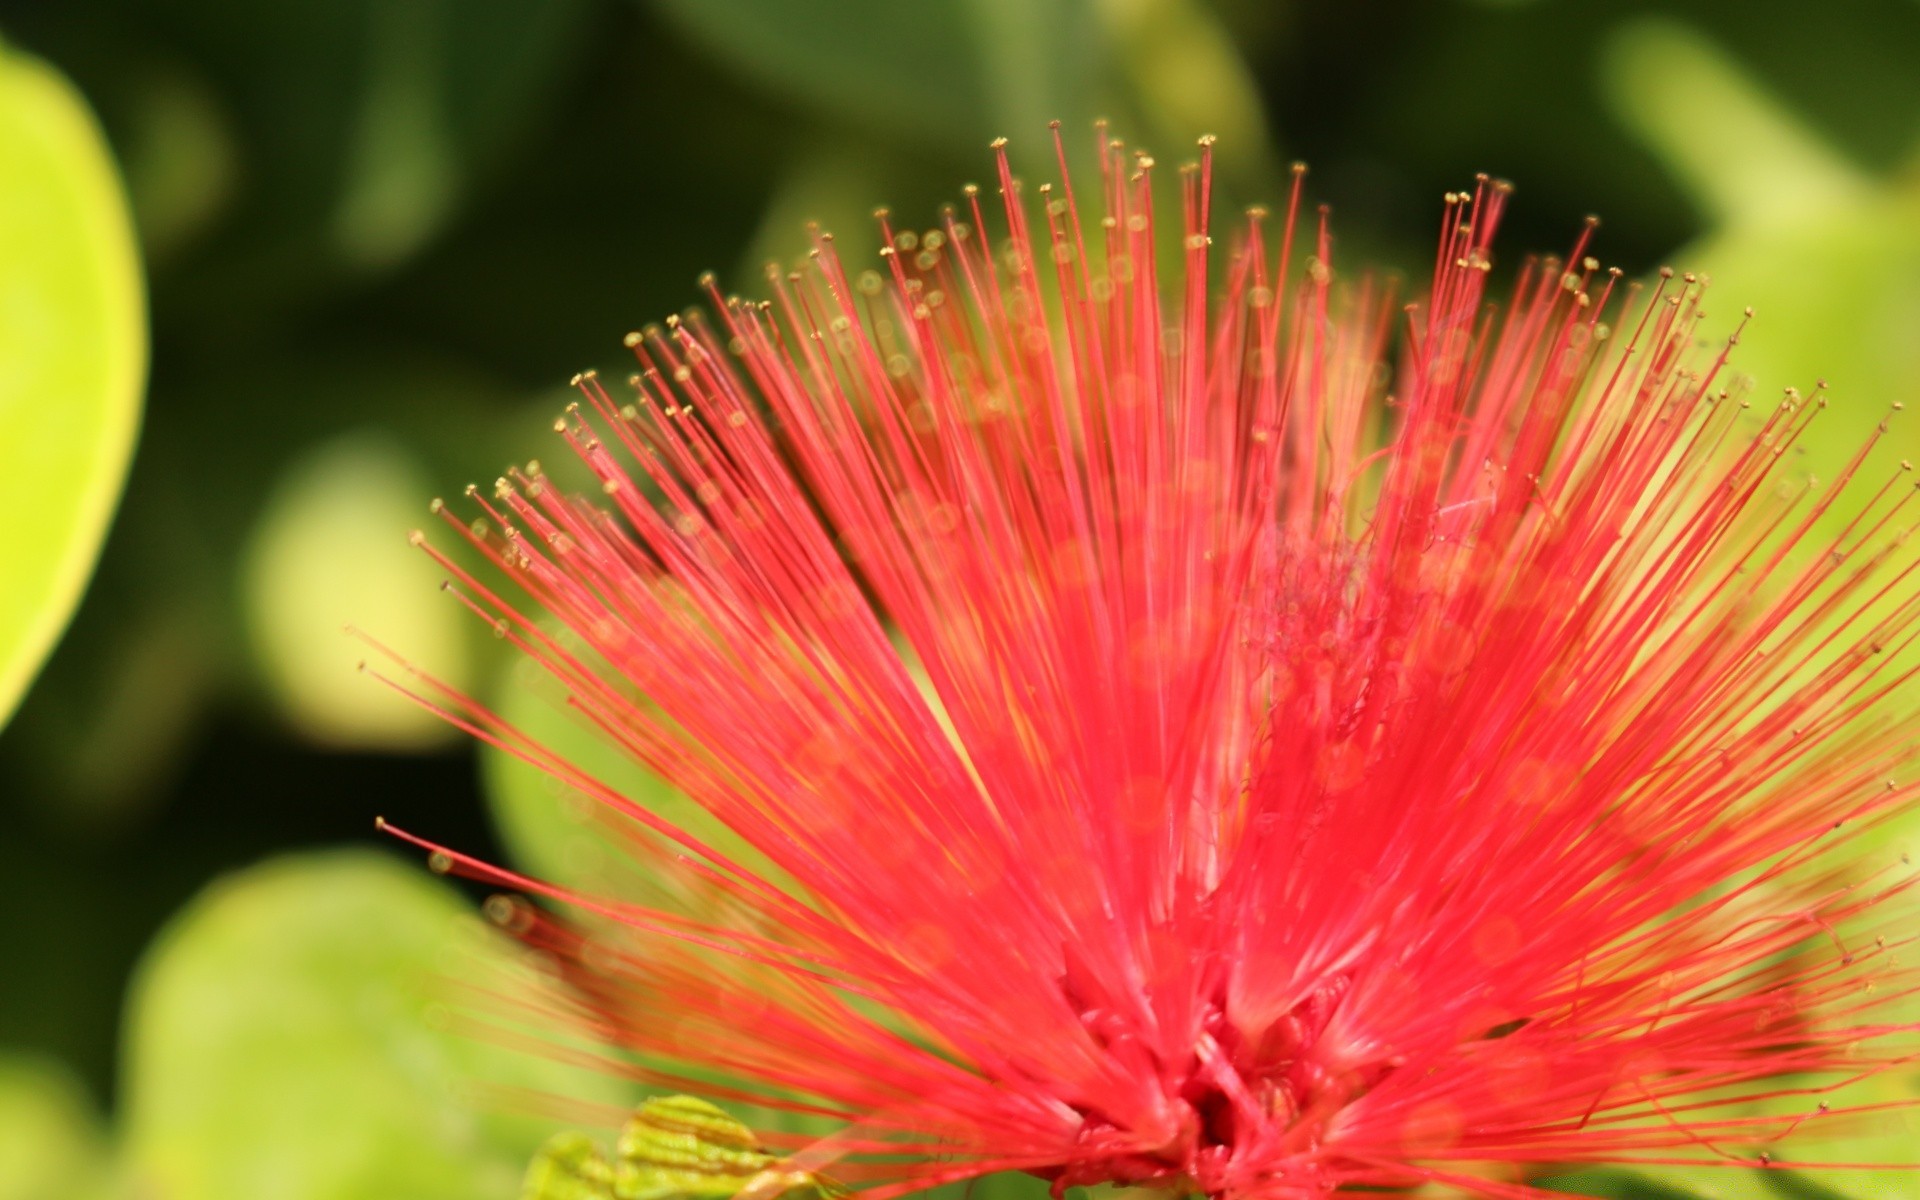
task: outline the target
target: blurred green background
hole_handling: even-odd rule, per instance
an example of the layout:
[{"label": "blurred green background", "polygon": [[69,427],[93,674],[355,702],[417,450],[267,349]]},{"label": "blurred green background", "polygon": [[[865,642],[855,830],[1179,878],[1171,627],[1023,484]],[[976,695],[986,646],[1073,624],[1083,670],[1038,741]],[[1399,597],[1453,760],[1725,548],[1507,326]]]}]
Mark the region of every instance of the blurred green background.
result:
[{"label": "blurred green background", "polygon": [[[1,327],[0,455],[17,559],[1,579],[0,706],[0,772],[0,871],[13,909],[0,926],[0,1200],[115,1195],[153,1198],[506,1197],[545,1123],[502,1117],[474,1075],[620,1105],[628,1097],[441,1030],[426,974],[474,957],[515,968],[465,917],[471,901],[373,833],[379,813],[486,856],[576,870],[594,852],[565,799],[493,762],[359,673],[349,620],[464,687],[491,695],[513,668],[437,590],[438,572],[405,542],[430,497],[554,447],[548,425],[574,369],[618,366],[623,331],[689,304],[703,269],[748,292],[764,259],[796,254],[810,218],[860,247],[876,202],[922,217],[988,169],[987,140],[1008,134],[1018,160],[1043,171],[1046,120],[1110,116],[1121,134],[1174,159],[1203,131],[1220,135],[1221,184],[1234,203],[1277,198],[1288,159],[1311,163],[1310,194],[1333,205],[1343,261],[1422,269],[1440,194],[1485,169],[1519,184],[1505,252],[1562,250],[1589,211],[1604,215],[1600,252],[1634,274],[1668,261],[1712,272],[1727,315],[1760,310],[1739,362],[1764,391],[1827,377],[1843,410],[1813,458],[1847,445],[1920,378],[1920,11],[1912,0],[1573,3],[1560,0],[275,0],[66,0],[0,5],[0,284],[59,315],[67,340]],[[1784,1182],[1771,1175],[1592,1179],[1617,1196],[1920,1195],[1915,1180]],[[91,582],[50,660],[33,673],[84,579],[138,426],[138,446]]]}]

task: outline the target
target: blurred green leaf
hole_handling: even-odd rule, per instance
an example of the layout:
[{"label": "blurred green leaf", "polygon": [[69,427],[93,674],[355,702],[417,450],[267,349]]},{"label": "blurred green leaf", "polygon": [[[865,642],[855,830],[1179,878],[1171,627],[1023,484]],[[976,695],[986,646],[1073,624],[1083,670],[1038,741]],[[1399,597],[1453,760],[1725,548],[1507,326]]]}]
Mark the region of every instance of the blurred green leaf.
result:
[{"label": "blurred green leaf", "polygon": [[[1717,224],[1707,235],[1677,253],[1681,264],[1710,275],[1721,329],[1731,329],[1741,307],[1752,306],[1753,322],[1732,360],[1735,370],[1754,379],[1759,399],[1769,402],[1789,386],[1808,392],[1822,379],[1831,385],[1832,404],[1797,443],[1795,471],[1830,480],[1883,421],[1888,427],[1884,446],[1862,469],[1862,486],[1900,471],[1900,458],[1920,458],[1920,424],[1891,410],[1920,396],[1920,270],[1920,179],[1874,179],[1842,158],[1719,45],[1686,26],[1662,19],[1626,25],[1608,49],[1606,83],[1619,113],[1698,199]],[[1911,841],[1920,817],[1876,829],[1854,852],[1875,855]],[[1840,504],[1827,520],[1835,527],[1856,510]]]},{"label": "blurred green leaf", "polygon": [[[199,321],[250,320],[399,266],[441,233],[481,179],[532,129],[564,77],[591,8],[584,0],[416,0],[399,5],[372,0],[234,6],[163,0],[164,19],[186,51],[217,112],[232,118],[217,131],[238,150],[240,183],[218,239],[185,277],[193,303],[209,306]],[[151,130],[142,114],[129,121],[137,134],[179,136],[191,130]],[[204,189],[221,184],[218,172],[203,177]]]},{"label": "blurred green leaf", "polygon": [[9,541],[5,586],[0,586],[0,724],[6,721],[69,618],[89,576],[116,502],[135,439],[145,367],[145,314],[140,269],[125,200],[100,134],[80,97],[51,68],[0,46],[0,510],[32,517],[14,524]]},{"label": "blurred green leaf", "polygon": [[93,1200],[104,1193],[108,1152],[98,1118],[80,1083],[67,1070],[46,1059],[0,1055],[0,1200]]},{"label": "blurred green leaf", "polygon": [[610,1078],[447,1027],[444,1004],[465,984],[502,1003],[535,1002],[522,957],[469,912],[455,891],[423,871],[379,854],[351,850],[283,858],[216,882],[175,919],[148,951],[132,990],[126,1039],[125,1138],[132,1185],[151,1200],[358,1200],[365,1197],[405,1197],[411,1200],[511,1200],[526,1163],[552,1125],[508,1112],[528,1097],[556,1096],[579,1108],[627,1106],[632,1096]]},{"label": "blurred green leaf", "polygon": [[215,222],[234,197],[240,174],[239,150],[230,117],[201,77],[190,71],[170,66],[151,70],[137,81],[140,101],[131,114],[131,127],[119,145],[130,200],[149,264],[161,264],[179,253]]},{"label": "blurred green leaf", "polygon": [[847,0],[834,4],[795,4],[780,0],[654,0],[662,12],[717,57],[755,81],[865,127],[968,148],[994,135],[1040,143],[1048,119],[1084,122],[1094,115],[1103,50],[1102,32],[1089,0],[926,0],[905,6],[886,0]]},{"label": "blurred green leaf", "polygon": [[1216,169],[1244,193],[1242,198],[1278,202],[1282,188],[1258,83],[1229,30],[1205,0],[1101,0],[1098,4],[1126,85],[1149,127],[1141,136],[1151,135],[1168,153],[1191,145],[1196,137],[1207,133],[1219,138],[1214,150]]},{"label": "blurred green leaf", "polygon": [[[1890,1169],[1743,1167],[1736,1164],[1595,1169],[1543,1182],[1546,1186],[1580,1195],[1657,1200],[1751,1200],[1844,1200],[1848,1197],[1908,1196],[1917,1178],[1912,1168],[1920,1141],[1910,1112],[1888,1110],[1855,1116],[1846,1114],[1848,1107],[1874,1107],[1913,1103],[1920,1094],[1920,1079],[1896,1070],[1820,1095],[1781,1096],[1745,1107],[1746,1114],[1807,1117],[1792,1139],[1768,1149],[1777,1160],[1885,1163]],[[1832,1106],[1832,1114],[1817,1113],[1822,1100]],[[1816,1086],[1827,1081],[1808,1081],[1801,1086]]]},{"label": "blurred green leaf", "polygon": [[1606,83],[1616,110],[1666,163],[1711,218],[1743,224],[1760,224],[1818,215],[1831,206],[1857,200],[1872,185],[1795,114],[1786,109],[1711,40],[1677,21],[1651,18],[1625,24],[1612,36],[1604,62]]},{"label": "blurred green leaf", "polygon": [[1216,157],[1223,171],[1247,190],[1271,189],[1275,181],[1262,101],[1251,71],[1216,13],[1202,0],[930,0],[905,7],[877,0],[799,6],[772,0],[655,0],[660,9],[719,59],[761,84],[867,130],[878,129],[977,155],[980,142],[1006,135],[1017,164],[1045,168],[1053,162],[1045,123],[1061,120],[1071,148],[1078,151],[1094,116],[1112,117],[1121,136],[1158,143],[1169,156],[1205,132],[1222,139]]},{"label": "blurred green leaf", "polygon": [[[1911,333],[1920,323],[1920,195],[1885,188],[1848,203],[1836,203],[1789,225],[1730,224],[1680,252],[1680,261],[1711,276],[1717,334],[1731,328],[1743,306],[1753,307],[1755,319],[1733,358],[1734,368],[1756,380],[1757,401],[1775,401],[1788,385],[1807,392],[1823,379],[1831,385],[1832,405],[1803,440],[1802,469],[1829,479],[1900,402],[1911,407],[1920,396],[1920,342]],[[1888,447],[1866,467],[1869,476],[1893,473],[1900,458],[1920,455],[1920,425],[1901,415],[1891,421]]]},{"label": "blurred green leaf", "polygon": [[[1805,440],[1807,470],[1826,475],[1855,450],[1896,401],[1909,400],[1920,386],[1920,344],[1910,334],[1920,317],[1920,193],[1911,182],[1873,180],[1843,159],[1717,45],[1684,25],[1662,20],[1628,24],[1609,47],[1605,80],[1617,111],[1696,198],[1716,224],[1710,234],[1677,254],[1684,267],[1709,274],[1722,303],[1721,326],[1730,331],[1742,306],[1755,308],[1755,324],[1734,358],[1735,367],[1754,378],[1764,399],[1791,385],[1807,392],[1821,377],[1833,384],[1835,407]],[[1895,424],[1894,443],[1909,450],[1920,446],[1920,428]]]},{"label": "blurred green leaf", "polygon": [[[592,798],[506,752],[490,746],[483,749],[483,778],[492,819],[515,862],[533,876],[572,886],[619,894],[630,865],[622,857],[620,839],[608,832],[608,824],[628,821]],[[632,759],[568,704],[562,686],[534,661],[519,657],[504,666],[492,707],[503,720],[615,792],[657,814],[711,846],[776,880],[782,876],[765,859],[694,801]]]},{"label": "blurred green leaf", "polygon": [[987,96],[965,11],[957,0],[941,0],[909,6],[877,0],[828,5],[798,5],[779,0],[655,0],[660,11],[718,58],[753,79],[865,124],[916,134],[928,133],[963,141],[977,138],[977,129],[967,115],[983,110]]},{"label": "blurred green leaf", "polygon": [[[1015,1171],[1006,1171],[983,1176],[977,1179],[937,1187],[918,1194],[924,1200],[1044,1200],[1053,1195],[1051,1183],[1034,1175]],[[1128,1188],[1106,1185],[1090,1188],[1079,1187],[1067,1189],[1068,1200],[1124,1200],[1142,1200],[1155,1193],[1147,1189]]]},{"label": "blurred green leaf", "polygon": [[[796,158],[770,198],[756,234],[740,261],[732,287],[755,296],[765,289],[763,270],[770,264],[791,265],[810,249],[809,225],[833,232],[843,262],[864,266],[874,261],[880,242],[877,222],[871,216],[880,197],[896,198],[899,180],[887,178],[887,163],[864,151],[857,139],[818,140]],[[913,221],[930,214],[903,211],[900,216]]]},{"label": "blurred green leaf", "polygon": [[[1686,1190],[1677,1183],[1672,1186],[1629,1171],[1612,1168],[1586,1170],[1528,1181],[1534,1186],[1597,1200],[1706,1200],[1702,1196]],[[1743,1180],[1748,1173],[1740,1172]]]},{"label": "blurred green leaf", "polygon": [[[1734,368],[1755,380],[1759,398],[1769,402],[1788,386],[1808,391],[1821,379],[1831,385],[1831,405],[1795,446],[1795,471],[1830,480],[1884,422],[1883,446],[1861,467],[1860,489],[1902,472],[1901,458],[1920,459],[1920,424],[1893,409],[1920,399],[1920,255],[1920,179],[1905,173],[1879,179],[1850,164],[1722,47],[1686,26],[1663,20],[1628,25],[1609,48],[1607,82],[1617,110],[1716,219],[1713,230],[1678,254],[1685,266],[1710,274],[1714,295],[1733,306],[1751,306],[1755,317],[1733,358]],[[1898,859],[1920,843],[1920,815],[1871,828],[1848,847],[1863,873],[1904,866]],[[1912,1135],[1899,1127],[1890,1136],[1823,1147],[1807,1156],[1871,1162],[1913,1161]],[[1920,1095],[1920,1075],[1908,1070],[1861,1085],[1868,1102]],[[1833,1188],[1895,1186],[1895,1179],[1837,1173],[1819,1178]],[[1830,530],[1851,519],[1858,506],[1841,504],[1826,519]],[[1920,1005],[1909,1000],[1906,1016],[1920,1021]],[[1882,603],[1883,614],[1903,599],[1896,593]],[[1730,329],[1736,312],[1724,311],[1723,324]]]},{"label": "blurred green leaf", "polygon": [[1785,1170],[1701,1167],[1649,1167],[1644,1172],[1619,1169],[1593,1170],[1536,1182],[1537,1186],[1602,1200],[1846,1200],[1850,1197],[1902,1196],[1911,1176],[1903,1173],[1862,1173],[1852,1185],[1860,1190],[1832,1190],[1832,1185],[1847,1186],[1848,1175],[1830,1171],[1825,1186],[1804,1173]]},{"label": "blurred green leaf", "polygon": [[345,635],[346,626],[357,626],[456,688],[468,688],[471,665],[467,638],[473,622],[438,590],[442,570],[407,540],[407,531],[422,522],[431,489],[421,469],[394,438],[376,431],[359,431],[319,444],[289,467],[261,513],[242,566],[245,611],[260,667],[282,711],[303,735],[320,744],[403,751],[442,743],[454,733],[449,724],[360,674],[354,664],[368,653],[366,645]]}]

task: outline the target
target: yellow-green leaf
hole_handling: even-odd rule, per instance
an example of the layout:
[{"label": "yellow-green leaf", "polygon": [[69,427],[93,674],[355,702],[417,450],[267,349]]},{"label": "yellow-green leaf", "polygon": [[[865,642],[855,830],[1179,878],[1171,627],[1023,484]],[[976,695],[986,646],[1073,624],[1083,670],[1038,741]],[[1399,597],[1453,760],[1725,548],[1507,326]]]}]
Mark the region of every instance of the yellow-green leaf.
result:
[{"label": "yellow-green leaf", "polygon": [[1677,180],[1713,219],[1738,224],[1765,224],[1805,217],[1864,195],[1872,184],[1711,39],[1682,23],[1661,17],[1629,22],[1612,36],[1603,59],[1603,81],[1617,115],[1668,165]]},{"label": "yellow-green leaf", "polygon": [[361,430],[321,443],[290,465],[260,514],[244,558],[241,584],[248,626],[264,681],[285,718],[308,739],[324,745],[400,752],[427,748],[453,737],[452,725],[361,675],[354,667],[369,649],[343,632],[350,624],[399,651],[456,689],[471,685],[470,618],[437,590],[444,572],[407,541],[407,531],[421,522],[430,489],[423,470],[399,442],[376,430]]},{"label": "yellow-green leaf", "polygon": [[[569,704],[564,688],[535,662],[518,657],[503,670],[492,707],[503,719],[604,786],[669,821],[703,843],[771,878],[783,878],[774,867],[703,807],[634,760]],[[623,846],[605,827],[609,815],[596,800],[503,751],[488,746],[483,752],[483,777],[492,818],[516,865],[539,878],[590,890],[619,892],[632,867],[623,858]]]},{"label": "yellow-green leaf", "polygon": [[[282,858],[215,883],[161,934],[140,969],[130,1000],[124,1123],[130,1193],[156,1200],[334,1200],[350,1197],[404,1197],[414,1200],[509,1200],[530,1157],[553,1126],[523,1114],[544,1095],[579,1105],[625,1108],[632,1097],[613,1077],[566,1065],[444,1019],[494,1000],[509,1014],[515,1004],[547,1004],[528,962],[466,907],[459,894],[421,867],[375,853],[350,851]],[[569,1036],[543,1014],[541,1036]]]},{"label": "yellow-green leaf", "polygon": [[107,1159],[106,1140],[93,1106],[73,1074],[53,1061],[14,1055],[0,1056],[0,1200],[93,1200],[105,1194]]},{"label": "yellow-green leaf", "polygon": [[5,575],[0,578],[0,723],[10,715],[69,618],[84,588],[116,503],[135,438],[146,362],[144,295],[137,250],[121,185],[99,129],[76,91],[49,66],[0,45],[0,510],[12,514]]}]

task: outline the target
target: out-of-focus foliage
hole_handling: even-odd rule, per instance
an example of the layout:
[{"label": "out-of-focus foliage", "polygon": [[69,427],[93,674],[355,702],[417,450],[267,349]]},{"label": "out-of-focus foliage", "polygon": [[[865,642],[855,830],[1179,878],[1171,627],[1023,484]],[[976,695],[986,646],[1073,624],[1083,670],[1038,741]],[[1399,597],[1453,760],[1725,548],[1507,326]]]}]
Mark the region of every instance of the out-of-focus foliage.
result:
[{"label": "out-of-focus foliage", "polygon": [[[573,770],[755,871],[777,878],[776,870],[752,847],[687,797],[641,766],[607,740],[584,713],[570,704],[558,682],[529,660],[508,661],[494,693],[494,707],[502,719],[565,761]],[[520,870],[574,887],[619,888],[622,871],[631,871],[617,836],[610,836],[602,802],[503,750],[490,747],[483,752],[484,779],[492,818]]]},{"label": "out-of-focus foliage", "polygon": [[510,1097],[550,1095],[618,1111],[627,1094],[607,1076],[566,1067],[450,1025],[445,1013],[474,1007],[461,988],[486,987],[501,1007],[538,1002],[528,967],[445,884],[388,856],[352,851],[283,858],[217,882],[162,933],[144,961],[131,996],[126,1033],[124,1168],[135,1194],[157,1200],[261,1200],[265,1198],[389,1196],[457,1200],[510,1195],[546,1130],[543,1122],[511,1116],[503,1108]]},{"label": "out-of-focus foliage", "polygon": [[448,685],[470,687],[466,636],[472,624],[437,592],[441,571],[403,536],[421,520],[419,497],[433,489],[420,466],[385,434],[352,432],[317,446],[288,468],[263,510],[242,564],[246,614],[262,671],[291,723],[315,743],[399,750],[429,747],[454,732],[442,719],[396,695],[374,693],[351,667],[368,653],[367,645],[343,635],[356,621],[367,624],[366,633],[429,664]]},{"label": "out-of-focus foliage", "polygon": [[70,6],[72,22],[96,22],[93,30],[64,26],[49,36],[73,45],[75,55],[127,71],[113,89],[127,124],[134,191],[143,224],[178,259],[189,234],[204,238],[194,271],[202,299],[227,316],[262,316],[282,305],[305,305],[334,287],[399,266],[454,220],[471,182],[528,133],[563,82],[589,6],[581,0],[558,0],[532,5],[506,0],[352,0],[240,6],[168,0],[135,6],[84,2]]},{"label": "out-of-focus foliage", "polygon": [[94,1200],[107,1194],[107,1142],[85,1087],[69,1070],[49,1060],[19,1056],[0,1056],[0,1200]]},{"label": "out-of-focus foliage", "polygon": [[[1730,1161],[1727,1165],[1653,1166],[1637,1169],[1588,1170],[1554,1179],[1549,1186],[1574,1193],[1630,1200],[1666,1200],[1670,1193],[1691,1200],[1827,1200],[1831,1198],[1904,1196],[1912,1190],[1912,1169],[1754,1168]],[[1911,1113],[1885,1108],[1920,1097],[1920,1079],[1909,1073],[1892,1072],[1834,1091],[1783,1096],[1751,1106],[1751,1114],[1807,1118],[1809,1135],[1823,1123],[1836,1126],[1818,1140],[1796,1143],[1807,1159],[1862,1164],[1911,1164],[1920,1136]],[[1822,1102],[1838,1114],[1855,1107],[1880,1111],[1858,1116],[1821,1115]],[[1809,1089],[1833,1083],[1808,1079],[1797,1082]]]},{"label": "out-of-focus foliage", "polygon": [[126,205],[107,147],[83,101],[55,70],[0,43],[0,509],[10,514],[4,582],[0,589],[0,727],[4,725],[79,599],[118,498],[137,428],[146,349],[141,272]]},{"label": "out-of-focus foliage", "polygon": [[1652,1176],[1623,1170],[1588,1170],[1542,1182],[1544,1186],[1602,1200],[1844,1200],[1846,1193],[1830,1193],[1797,1173],[1785,1171],[1757,1171],[1730,1166],[1661,1168]]},{"label": "out-of-focus foliage", "polygon": [[[1710,222],[1707,232],[1674,255],[1687,268],[1708,273],[1727,307],[1719,310],[1723,321],[1750,305],[1756,316],[1737,357],[1738,369],[1754,378],[1762,400],[1776,399],[1787,386],[1808,394],[1822,378],[1831,385],[1836,414],[1811,439],[1806,469],[1830,477],[1897,403],[1913,400],[1920,374],[1920,205],[1920,106],[1888,122],[1904,125],[1911,138],[1910,159],[1892,170],[1870,170],[1827,141],[1761,77],[1696,28],[1673,21],[1648,19],[1626,25],[1614,34],[1603,64],[1608,95],[1626,125],[1655,152]],[[1890,434],[1900,447],[1920,452],[1920,428],[1897,420]]]},{"label": "out-of-focus foliage", "polygon": [[662,12],[750,83],[779,90],[873,131],[964,147],[976,144],[996,125],[1033,128],[1056,116],[1088,120],[1099,68],[1098,27],[1091,5],[1081,0],[933,0],[907,7],[885,0],[848,0],[830,5],[800,6],[776,0],[659,0]]},{"label": "out-of-focus foliage", "polygon": [[750,83],[823,111],[866,138],[887,137],[977,158],[979,144],[998,136],[1013,136],[1016,161],[1038,167],[1050,161],[1051,148],[1039,133],[1049,121],[1060,120],[1073,140],[1098,116],[1112,119],[1131,136],[1185,147],[1201,131],[1221,137],[1219,160],[1224,173],[1242,183],[1272,184],[1271,151],[1257,86],[1229,31],[1202,0],[931,0],[906,7],[886,0],[841,0],[836,4],[799,6],[776,0],[658,0],[663,13]]},{"label": "out-of-focus foliage", "polygon": [[[723,1200],[731,1196],[757,1194],[756,1175],[781,1160],[759,1144],[755,1129],[727,1111],[691,1095],[649,1096],[630,1117],[610,1151],[589,1135],[571,1131],[555,1135],[540,1151],[528,1170],[521,1200],[620,1200],[624,1197],[649,1196],[669,1200]],[[1001,1172],[962,1184],[941,1185],[921,1193],[928,1200],[1035,1200],[1050,1193],[1048,1182],[1022,1172]],[[779,1195],[786,1200],[825,1200],[850,1194],[829,1174],[798,1173],[805,1181],[790,1178]],[[689,1160],[704,1161],[704,1170],[686,1170]],[[1085,1197],[1089,1190],[1075,1187],[1069,1194]],[[1097,1193],[1118,1193],[1121,1189],[1101,1188]],[[713,1136],[702,1136],[701,1125]]]},{"label": "out-of-focus foliage", "polygon": [[[808,220],[833,228],[850,256],[872,246],[872,207],[924,227],[965,180],[987,182],[986,140],[1004,134],[1022,172],[1050,175],[1053,117],[1075,158],[1092,148],[1091,117],[1176,163],[1200,133],[1219,134],[1220,212],[1279,198],[1289,158],[1310,161],[1309,197],[1333,205],[1337,267],[1378,260],[1423,270],[1437,195],[1485,169],[1520,185],[1501,264],[1564,247],[1590,209],[1606,217],[1597,252],[1637,275],[1667,261],[1714,277],[1713,326],[1757,310],[1735,360],[1763,397],[1828,378],[1835,401],[1804,462],[1823,472],[1920,379],[1920,5],[1881,0],[1809,11],[1797,0],[1634,0],[1608,5],[1470,0],[1332,4],[1290,0],[408,0],[65,0],[0,12],[0,168],[0,280],[21,263],[94,262],[48,275],[84,310],[22,354],[0,309],[0,495],[11,515],[8,572],[26,572],[60,498],[86,493],[97,538],[131,434],[140,359],[139,278],[85,110],[29,54],[64,72],[98,114],[125,185],[151,294],[154,369],[140,452],[88,598],[0,744],[0,870],[31,903],[0,924],[0,1045],[65,1059],[94,1094],[45,1067],[0,1070],[0,1200],[18,1195],[165,1196],[513,1195],[526,1154],[551,1123],[511,1121],[457,1089],[540,1064],[425,1024],[427,981],[452,955],[504,962],[457,928],[463,902],[451,886],[363,856],[284,860],[216,886],[149,949],[121,1040],[122,991],[143,944],[213,876],[290,848],[370,840],[377,811],[484,855],[575,880],[620,872],[576,800],[496,751],[481,759],[353,666],[376,654],[339,631],[348,621],[449,681],[483,688],[520,670],[435,585],[440,573],[404,543],[431,496],[490,481],[506,462],[563,455],[547,430],[572,369],[618,370],[620,334],[696,300],[695,275],[716,268],[728,290],[758,294],[763,263],[804,253]],[[1791,1197],[1904,1188],[1905,1177],[1650,1169],[1582,1174],[1580,1187],[1619,1197]],[[680,813],[688,803],[588,736],[550,683],[495,691],[504,714],[643,804]],[[63,176],[16,167],[20,112],[65,112],[66,166],[95,199],[25,219],[6,197]],[[0,711],[13,667],[13,575],[0,591]],[[13,405],[22,364],[67,390],[59,404]],[[9,421],[69,421],[26,452]],[[59,567],[70,605],[92,551]],[[1888,435],[1920,460],[1912,412]],[[1849,1152],[1903,1157],[1898,1132]],[[1876,855],[1912,838],[1886,830]]]}]

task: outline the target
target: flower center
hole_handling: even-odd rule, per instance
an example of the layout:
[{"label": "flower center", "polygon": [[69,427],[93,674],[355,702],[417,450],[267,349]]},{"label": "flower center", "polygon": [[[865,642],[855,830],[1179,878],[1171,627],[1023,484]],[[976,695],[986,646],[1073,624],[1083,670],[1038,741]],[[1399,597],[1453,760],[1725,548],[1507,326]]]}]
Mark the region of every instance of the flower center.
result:
[{"label": "flower center", "polygon": [[1186,1063],[1149,1063],[1143,1040],[1111,1012],[1083,1008],[1081,1020],[1110,1053],[1140,1062],[1166,1081],[1175,1114],[1170,1136],[1144,1136],[1095,1107],[1082,1107],[1081,1158],[1052,1176],[1056,1196],[1068,1187],[1103,1182],[1279,1200],[1319,1196],[1335,1188],[1343,1176],[1322,1145],[1327,1126],[1340,1111],[1370,1091],[1400,1066],[1398,1058],[1347,1066],[1352,1057],[1325,1043],[1326,1030],[1352,984],[1345,974],[1330,977],[1286,1014],[1251,1038],[1229,1021],[1222,996],[1207,1004]]}]

